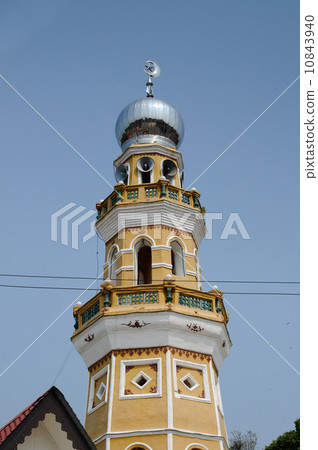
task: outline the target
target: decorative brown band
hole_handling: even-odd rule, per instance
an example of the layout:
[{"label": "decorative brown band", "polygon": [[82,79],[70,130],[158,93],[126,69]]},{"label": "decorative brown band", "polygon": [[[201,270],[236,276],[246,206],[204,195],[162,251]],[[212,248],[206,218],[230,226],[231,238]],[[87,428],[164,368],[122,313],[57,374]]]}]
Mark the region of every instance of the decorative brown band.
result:
[{"label": "decorative brown band", "polygon": [[166,346],[161,347],[136,348],[134,349],[125,349],[115,350],[110,352],[94,364],[88,368],[89,372],[95,371],[96,370],[110,360],[111,355],[124,357],[127,356],[140,356],[145,355],[149,356],[152,352],[157,355],[160,353],[166,353],[169,349],[173,355],[178,355],[179,357],[183,357],[197,359],[203,361],[212,362],[212,367],[218,377],[218,372],[212,356],[208,355],[197,352],[187,350],[174,347]]}]

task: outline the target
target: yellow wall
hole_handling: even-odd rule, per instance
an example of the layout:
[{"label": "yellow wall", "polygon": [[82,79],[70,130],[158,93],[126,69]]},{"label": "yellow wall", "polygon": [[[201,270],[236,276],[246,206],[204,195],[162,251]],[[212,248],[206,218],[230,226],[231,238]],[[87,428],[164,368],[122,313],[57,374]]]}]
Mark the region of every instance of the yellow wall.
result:
[{"label": "yellow wall", "polygon": [[[127,229],[119,235],[117,235],[106,244],[105,261],[109,261],[111,253],[115,247],[113,245],[118,246],[119,250],[125,249],[129,249],[133,250],[134,245],[138,242],[138,237],[147,239],[148,235],[151,239],[147,240],[153,245],[152,239],[156,246],[169,245],[172,240],[177,240],[183,248],[184,254],[185,271],[196,272],[197,270],[195,257],[186,255],[186,253],[190,253],[194,255],[196,247],[193,237],[188,233],[171,228],[158,226],[151,226],[147,227],[138,227]],[[152,264],[171,264],[171,251],[168,249],[152,249]],[[135,284],[134,279],[135,275],[133,270],[124,270],[118,273],[116,285],[121,286],[130,286]],[[172,270],[167,267],[158,267],[152,269],[152,284],[160,284],[167,274],[172,274]],[[179,285],[195,289],[197,288],[197,276],[186,273],[185,278],[178,276],[172,276],[177,280]],[[132,251],[128,253],[122,253],[117,259],[117,268],[134,265],[134,255]],[[109,268],[105,267],[104,279],[109,278]]]},{"label": "yellow wall", "polygon": [[[168,420],[168,410],[172,415],[173,427],[193,433],[205,433],[211,435],[218,435],[217,424],[211,380],[212,375],[210,371],[210,356],[170,347],[118,350],[112,352],[113,360],[109,354],[90,367],[90,379],[105,367],[109,366],[109,373],[114,375],[113,393],[109,385],[107,403],[89,414],[87,414],[85,428],[93,440],[100,438],[106,433],[108,417],[108,404],[112,403],[110,432],[116,433],[135,432],[139,430],[162,430],[164,435],[153,436],[117,437],[111,438],[111,449],[125,449],[128,444],[134,442],[143,442],[151,446],[154,450],[166,448],[167,430],[170,426]],[[204,444],[210,449],[219,449],[219,443],[208,441],[208,445],[200,440],[183,436],[174,436],[174,449],[183,449],[192,442]],[[141,371],[152,379],[140,389],[131,382]],[[200,385],[190,392],[180,380],[190,374]],[[171,375],[171,388],[172,410],[169,401],[167,382],[167,371],[166,360],[168,354],[170,359]],[[202,396],[203,386],[203,375],[207,381],[208,389]],[[175,390],[182,394],[196,398],[176,398]],[[146,398],[132,397],[136,395],[159,395]],[[222,418],[222,434],[226,439],[226,433],[224,423]],[[104,449],[104,440],[97,446],[98,450]],[[201,399],[210,396],[209,402],[205,402]],[[196,367],[183,366],[190,363]],[[95,387],[98,389],[98,378]],[[112,361],[116,364],[111,368]],[[204,376],[202,367],[206,371]],[[175,377],[177,382],[175,387]]]}]

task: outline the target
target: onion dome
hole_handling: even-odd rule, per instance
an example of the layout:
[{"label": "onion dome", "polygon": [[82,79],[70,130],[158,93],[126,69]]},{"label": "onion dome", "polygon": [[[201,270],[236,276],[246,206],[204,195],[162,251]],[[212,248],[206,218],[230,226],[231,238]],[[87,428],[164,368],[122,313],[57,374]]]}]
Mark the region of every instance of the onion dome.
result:
[{"label": "onion dome", "polygon": [[179,112],[170,104],[163,100],[149,96],[149,97],[139,99],[132,102],[123,109],[118,118],[116,124],[116,136],[119,144],[124,152],[130,145],[138,143],[151,143],[155,142],[172,148],[176,148],[180,145],[184,135],[184,126],[182,118]]}]

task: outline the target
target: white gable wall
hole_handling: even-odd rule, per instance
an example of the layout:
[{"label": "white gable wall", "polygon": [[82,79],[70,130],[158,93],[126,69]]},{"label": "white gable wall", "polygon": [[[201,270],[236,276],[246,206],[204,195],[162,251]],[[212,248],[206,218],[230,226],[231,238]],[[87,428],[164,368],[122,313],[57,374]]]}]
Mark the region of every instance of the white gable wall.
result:
[{"label": "white gable wall", "polygon": [[17,450],[74,450],[74,448],[71,441],[67,439],[67,434],[61,428],[61,424],[56,421],[55,415],[51,413],[46,413],[44,420],[39,422],[37,428],[34,428],[29,436],[26,437],[23,443],[18,445]]}]

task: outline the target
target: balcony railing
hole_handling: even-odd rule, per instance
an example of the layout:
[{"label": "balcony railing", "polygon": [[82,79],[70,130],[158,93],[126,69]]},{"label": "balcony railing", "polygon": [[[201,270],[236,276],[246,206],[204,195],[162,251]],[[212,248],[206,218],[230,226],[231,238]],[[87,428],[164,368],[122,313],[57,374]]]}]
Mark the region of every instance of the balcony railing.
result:
[{"label": "balcony railing", "polygon": [[159,285],[142,285],[127,287],[118,287],[110,283],[84,305],[74,307],[75,331],[79,331],[103,315],[109,315],[130,313],[136,311],[148,312],[170,310],[183,314],[192,315],[210,320],[228,323],[228,317],[223,302],[222,295],[214,292],[204,292],[191,289],[186,289],[179,286],[172,282],[164,282]]},{"label": "balcony railing", "polygon": [[109,213],[112,208],[118,203],[133,203],[137,201],[139,202],[158,201],[165,199],[182,205],[188,207],[195,208],[202,212],[202,209],[199,200],[200,194],[196,191],[186,191],[171,185],[167,182],[160,180],[158,183],[151,183],[140,185],[127,186],[122,184],[115,186],[116,190],[103,201],[96,205],[98,213],[97,216],[97,220],[101,219],[104,216]]}]

